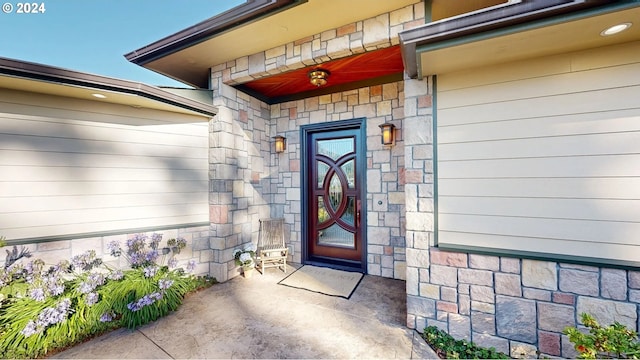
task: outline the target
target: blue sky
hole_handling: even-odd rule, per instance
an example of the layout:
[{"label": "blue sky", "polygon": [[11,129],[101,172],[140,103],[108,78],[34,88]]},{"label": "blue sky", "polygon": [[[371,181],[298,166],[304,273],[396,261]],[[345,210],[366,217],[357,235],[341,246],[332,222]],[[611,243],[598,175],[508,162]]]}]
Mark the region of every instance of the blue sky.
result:
[{"label": "blue sky", "polygon": [[41,14],[16,14],[19,1],[1,0],[2,5],[8,3],[14,6],[10,14],[0,10],[0,57],[10,58],[66,68],[96,74],[141,82],[153,85],[172,86],[187,86],[166,77],[128,62],[123,55],[245,2],[245,0],[49,0],[37,1],[38,5],[44,3],[45,12]]}]

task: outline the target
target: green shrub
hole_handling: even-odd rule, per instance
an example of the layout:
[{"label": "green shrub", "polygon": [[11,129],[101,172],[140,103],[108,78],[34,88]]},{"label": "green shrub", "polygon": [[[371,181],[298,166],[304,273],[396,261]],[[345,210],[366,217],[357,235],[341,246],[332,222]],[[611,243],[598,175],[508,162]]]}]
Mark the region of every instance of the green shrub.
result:
[{"label": "green shrub", "polygon": [[509,356],[501,352],[497,352],[495,348],[485,348],[478,346],[472,342],[464,340],[457,340],[445,332],[434,326],[430,326],[425,328],[422,335],[425,340],[437,353],[441,358],[452,359],[509,359]]},{"label": "green shrub", "polygon": [[[42,260],[36,259],[26,263],[14,261],[0,271],[0,358],[31,358],[44,356],[51,350],[64,348],[111,329],[122,327],[134,328],[155,320],[177,309],[187,293],[214,283],[216,279],[195,277],[188,272],[196,265],[190,261],[186,270],[178,267],[174,255],[187,244],[183,239],[172,239],[168,241],[169,247],[160,248],[161,235],[154,233],[149,243],[147,236],[139,234],[128,240],[125,251],[116,241],[108,244],[112,256],[124,256],[132,267],[126,270],[112,269],[105,265],[92,250],[77,256],[69,261],[63,261],[54,266],[47,267]],[[15,250],[7,255],[13,259],[21,253]]]},{"label": "green shrub", "polygon": [[609,326],[603,327],[589,314],[583,313],[581,315],[582,323],[590,330],[587,334],[574,327],[569,327],[565,328],[564,333],[569,336],[569,340],[574,344],[574,347],[579,354],[579,358],[591,359],[602,358],[615,358],[638,359],[640,355],[640,344],[638,341],[638,334],[634,331],[617,322]]}]

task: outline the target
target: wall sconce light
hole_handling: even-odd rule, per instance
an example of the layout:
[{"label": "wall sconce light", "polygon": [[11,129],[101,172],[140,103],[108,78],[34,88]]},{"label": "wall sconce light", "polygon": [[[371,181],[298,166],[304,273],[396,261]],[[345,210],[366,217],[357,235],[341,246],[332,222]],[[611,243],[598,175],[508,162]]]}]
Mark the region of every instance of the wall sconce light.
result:
[{"label": "wall sconce light", "polygon": [[281,153],[285,151],[286,149],[286,138],[282,136],[278,135],[274,137],[275,141],[275,152],[277,153]]},{"label": "wall sconce light", "polygon": [[395,143],[395,126],[390,123],[386,122],[378,126],[381,128],[381,141],[383,145],[393,146]]},{"label": "wall sconce light", "polygon": [[318,68],[317,69],[311,70],[308,74],[311,84],[316,86],[319,87],[327,84],[328,78],[330,74],[331,73],[327,70],[326,70]]}]

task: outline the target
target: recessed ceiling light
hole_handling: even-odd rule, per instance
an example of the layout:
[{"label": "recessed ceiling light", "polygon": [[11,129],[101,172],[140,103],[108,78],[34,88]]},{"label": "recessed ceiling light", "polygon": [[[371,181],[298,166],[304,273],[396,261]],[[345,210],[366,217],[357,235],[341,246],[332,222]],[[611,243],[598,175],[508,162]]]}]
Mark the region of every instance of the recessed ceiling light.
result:
[{"label": "recessed ceiling light", "polygon": [[103,99],[107,97],[106,96],[102,94],[98,93],[94,93],[91,95],[97,98]]},{"label": "recessed ceiling light", "polygon": [[608,28],[607,28],[600,33],[601,36],[609,36],[620,33],[621,32],[626,30],[632,26],[632,23],[628,22],[624,23],[623,23],[612,26]]}]

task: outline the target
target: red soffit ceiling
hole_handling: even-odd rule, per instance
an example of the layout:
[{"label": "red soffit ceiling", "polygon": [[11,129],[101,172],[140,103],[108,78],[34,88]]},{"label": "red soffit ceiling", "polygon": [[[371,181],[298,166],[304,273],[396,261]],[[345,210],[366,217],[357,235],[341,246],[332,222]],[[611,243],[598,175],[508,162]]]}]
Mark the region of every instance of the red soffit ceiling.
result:
[{"label": "red soffit ceiling", "polygon": [[[386,82],[394,81],[394,75],[400,81],[404,69],[399,45],[387,48],[368,52],[332,61],[255,80],[242,84],[238,88],[269,103],[275,103],[285,101],[296,100],[301,98],[345,90],[368,85],[374,85]],[[309,82],[308,72],[317,68],[321,68],[329,71],[328,83],[321,87],[316,87]]]}]

